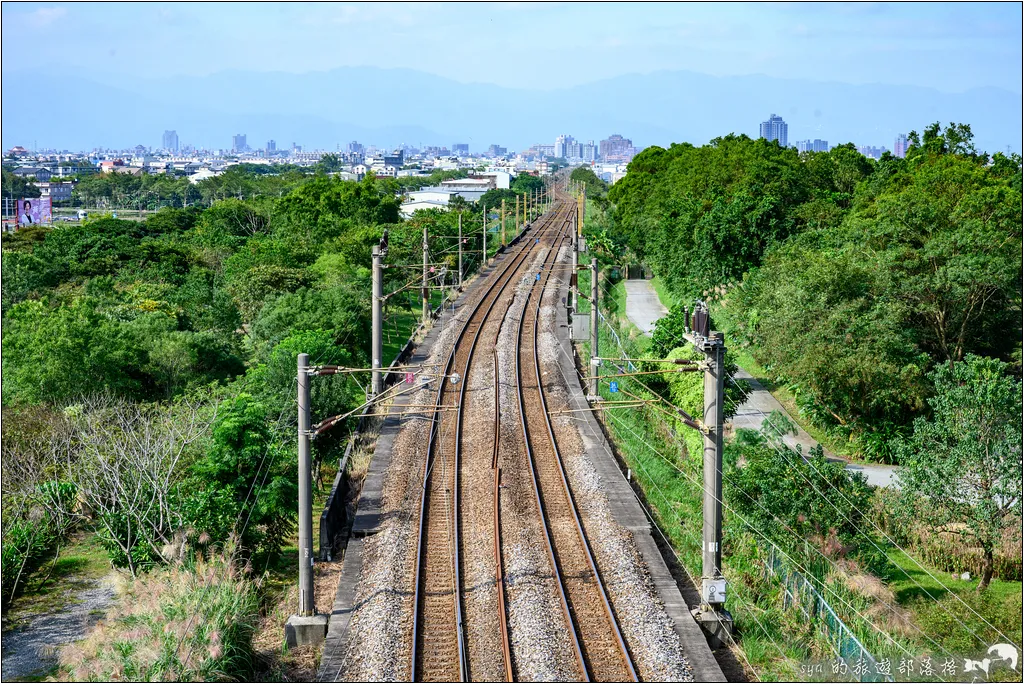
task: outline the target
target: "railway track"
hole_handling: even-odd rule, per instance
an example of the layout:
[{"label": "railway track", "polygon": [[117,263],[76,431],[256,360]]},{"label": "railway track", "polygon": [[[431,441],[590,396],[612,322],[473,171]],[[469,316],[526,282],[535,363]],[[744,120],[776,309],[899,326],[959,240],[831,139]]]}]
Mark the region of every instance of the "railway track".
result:
[{"label": "railway track", "polygon": [[[460,521],[460,470],[464,399],[470,365],[481,333],[506,287],[520,276],[536,245],[524,232],[519,250],[510,257],[501,271],[491,275],[490,283],[462,326],[450,352],[438,389],[423,474],[415,568],[413,629],[410,671],[414,680],[433,681],[467,681],[470,676],[462,593]],[[566,209],[561,207],[538,220],[529,230],[537,234],[549,228]],[[458,407],[454,419],[442,413],[440,408],[454,404]],[[460,381],[453,382],[453,373],[459,373]],[[444,438],[453,429],[454,439]]]},{"label": "railway track", "polygon": [[[505,561],[502,538],[501,488],[506,486],[502,467],[512,464],[530,473],[516,473],[514,496],[535,506],[535,522],[521,528],[540,538],[549,563],[550,576],[570,641],[578,678],[588,681],[635,681],[639,678],[585,532],[548,413],[538,343],[543,297],[569,229],[574,228],[574,203],[562,201],[519,238],[518,250],[509,254],[481,286],[486,287],[457,333],[438,387],[423,470],[414,583],[410,675],[415,681],[463,681],[517,677],[509,631]],[[500,436],[498,338],[524,274],[535,274],[536,247],[542,244],[549,249],[537,277],[515,322],[514,379],[517,393],[522,445],[504,445]],[[475,365],[494,364],[494,420],[487,450],[479,441],[464,453],[464,430],[468,388]],[[479,566],[471,566],[465,556],[464,534],[478,536],[486,528],[493,542],[492,575],[486,578],[487,595],[471,593],[482,589]],[[494,623],[466,625],[466,595],[472,595],[476,612]],[[492,492],[491,504],[481,507],[483,490],[474,480],[484,471],[487,475],[485,488]],[[490,341],[492,360],[475,354]],[[476,572],[475,583],[466,583],[471,571]],[[440,408],[457,407],[455,412],[442,412]],[[493,329],[493,342],[484,332]]]},{"label": "railway track", "polygon": [[557,259],[560,242],[552,250],[556,257],[544,270],[540,287],[532,290],[519,322],[516,349],[516,374],[518,383],[522,429],[532,475],[534,491],[544,530],[547,549],[559,590],[565,616],[573,635],[573,647],[581,674],[586,681],[638,681],[637,673],[603,583],[574,499],[548,412],[538,345],[543,295]]}]

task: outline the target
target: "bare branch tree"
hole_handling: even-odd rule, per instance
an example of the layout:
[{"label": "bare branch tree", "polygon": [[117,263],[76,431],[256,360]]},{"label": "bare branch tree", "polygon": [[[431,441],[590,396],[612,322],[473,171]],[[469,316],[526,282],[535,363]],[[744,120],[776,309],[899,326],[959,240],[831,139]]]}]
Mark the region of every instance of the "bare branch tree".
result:
[{"label": "bare branch tree", "polygon": [[197,401],[181,401],[171,405],[136,404],[104,397],[89,399],[72,417],[80,452],[76,461],[68,464],[67,477],[77,485],[81,497],[91,509],[108,537],[123,553],[130,573],[135,576],[139,568],[135,552],[140,545],[148,546],[147,554],[159,556],[162,547],[169,543],[180,524],[173,496],[185,459],[197,442],[207,434],[214,417],[211,403]]}]

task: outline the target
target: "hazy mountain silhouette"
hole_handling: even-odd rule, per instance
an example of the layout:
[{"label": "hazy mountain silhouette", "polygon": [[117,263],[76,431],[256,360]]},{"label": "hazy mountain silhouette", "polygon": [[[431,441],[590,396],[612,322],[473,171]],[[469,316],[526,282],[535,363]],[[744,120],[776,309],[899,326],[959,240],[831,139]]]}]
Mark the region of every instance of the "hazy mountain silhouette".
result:
[{"label": "hazy mountain silhouette", "polygon": [[273,138],[281,149],[294,142],[312,148],[332,149],[353,140],[380,145],[469,143],[474,151],[495,143],[517,150],[567,132],[580,140],[599,140],[618,131],[639,146],[687,141],[697,144],[731,132],[758,135],[758,123],[774,112],[787,119],[790,143],[807,138],[891,147],[895,135],[937,121],[970,123],[979,148],[994,152],[1021,148],[1021,94],[991,87],[952,95],[928,88],[818,82],[762,76],[717,77],[680,70],[620,76],[566,89],[529,90],[460,82],[414,70],[347,67],[298,75],[275,72],[226,71],[203,77],[169,77],[129,81],[104,75],[3,73],[2,146],[20,145],[77,149],[159,144],[163,129],[176,129],[181,141],[211,148],[229,147],[233,133],[247,133],[249,145],[257,149]]}]

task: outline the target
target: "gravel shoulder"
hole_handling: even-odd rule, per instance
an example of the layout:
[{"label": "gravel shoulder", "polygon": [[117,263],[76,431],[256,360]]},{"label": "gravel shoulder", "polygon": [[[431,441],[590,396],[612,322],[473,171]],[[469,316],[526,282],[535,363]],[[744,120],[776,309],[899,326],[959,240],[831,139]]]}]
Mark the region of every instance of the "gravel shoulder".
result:
[{"label": "gravel shoulder", "polygon": [[5,681],[17,681],[34,680],[47,676],[57,663],[60,647],[84,637],[87,631],[101,619],[115,599],[117,575],[113,573],[101,579],[93,579],[77,582],[77,587],[65,591],[66,603],[63,610],[45,612],[27,618],[28,622],[7,632],[2,635],[2,660],[0,664],[0,677]]}]

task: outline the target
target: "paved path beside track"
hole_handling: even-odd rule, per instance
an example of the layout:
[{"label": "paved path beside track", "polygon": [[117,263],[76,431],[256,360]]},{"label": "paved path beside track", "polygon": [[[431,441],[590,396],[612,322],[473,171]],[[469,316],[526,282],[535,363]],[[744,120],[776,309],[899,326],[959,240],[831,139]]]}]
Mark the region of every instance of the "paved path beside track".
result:
[{"label": "paved path beside track", "polygon": [[637,280],[624,280],[626,291],[626,307],[627,317],[643,332],[649,335],[653,332],[656,321],[667,314],[668,310],[662,303],[648,280]]},{"label": "paved path beside track", "polygon": [[[733,430],[744,428],[756,430],[773,411],[779,411],[792,419],[780,402],[745,370],[740,369],[734,377],[748,381],[751,387],[748,398],[738,409],[731,422]],[[653,331],[655,322],[668,312],[651,285],[650,280],[625,280],[626,292],[626,316],[648,336]],[[869,484],[884,487],[894,486],[895,467],[875,464],[847,464],[846,469],[851,472],[859,472],[865,475]],[[785,443],[794,448],[799,444],[805,456],[818,443],[794,421],[797,429],[797,435],[787,434],[784,438]],[[825,450],[825,456],[832,460],[845,460]]]}]

